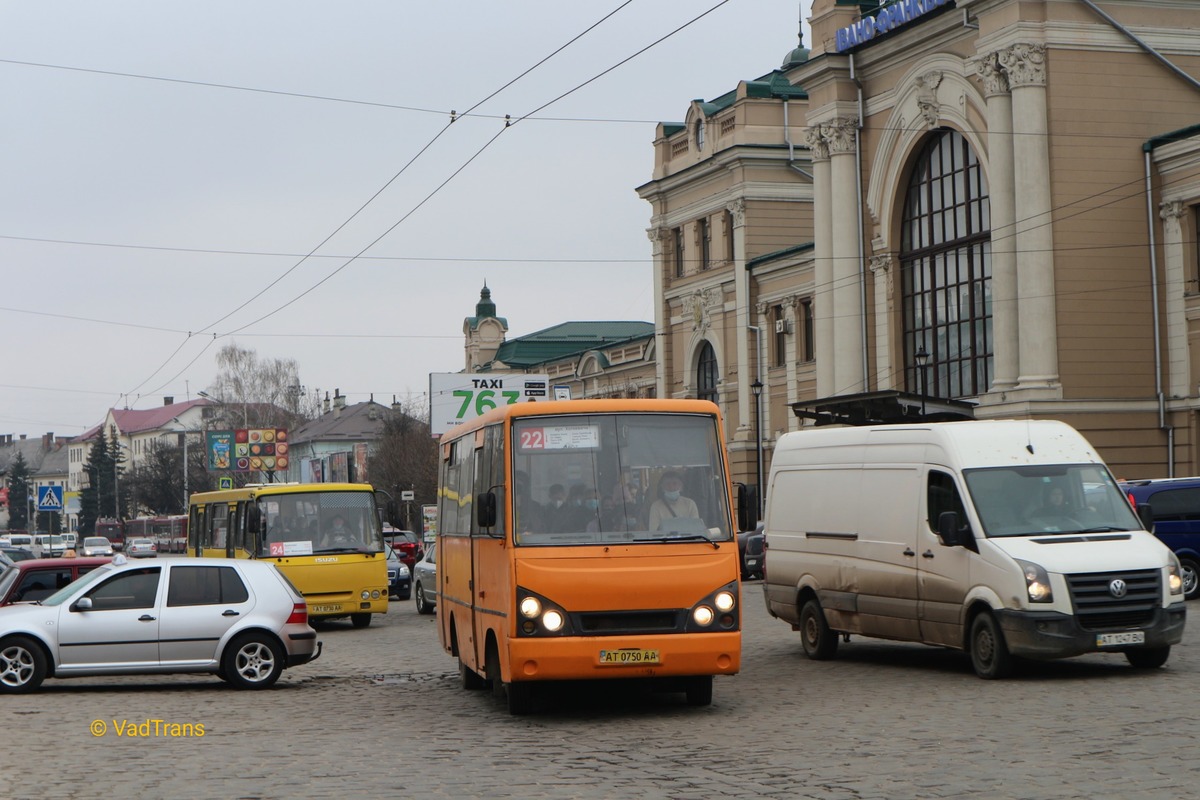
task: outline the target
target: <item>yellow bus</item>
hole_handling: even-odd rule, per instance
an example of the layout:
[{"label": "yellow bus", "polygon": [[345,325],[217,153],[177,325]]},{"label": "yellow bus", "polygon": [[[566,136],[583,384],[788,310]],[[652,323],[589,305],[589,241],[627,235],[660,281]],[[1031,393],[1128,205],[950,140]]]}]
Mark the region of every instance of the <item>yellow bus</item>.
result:
[{"label": "yellow bus", "polygon": [[188,553],[197,556],[272,560],[305,597],[310,619],[349,618],[356,629],[369,626],[372,614],[386,613],[388,606],[387,562],[374,491],[370,485],[342,483],[277,483],[248,485],[242,488],[192,494],[188,528]]},{"label": "yellow bus", "polygon": [[738,550],[732,512],[737,503],[730,479],[721,416],[715,403],[693,400],[574,400],[512,404],[492,411],[443,435],[440,442],[437,612],[441,645],[458,662],[463,688],[491,688],[514,715],[528,713],[540,706],[540,682],[585,679],[648,679],[659,689],[685,692],[688,704],[710,704],[714,675],[732,675],[740,669],[741,639]]}]

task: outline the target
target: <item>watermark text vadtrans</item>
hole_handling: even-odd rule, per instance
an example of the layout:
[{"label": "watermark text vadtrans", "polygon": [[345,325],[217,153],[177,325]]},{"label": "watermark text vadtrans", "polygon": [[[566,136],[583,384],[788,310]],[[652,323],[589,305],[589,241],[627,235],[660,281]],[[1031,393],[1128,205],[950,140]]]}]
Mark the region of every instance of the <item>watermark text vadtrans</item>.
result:
[{"label": "watermark text vadtrans", "polygon": [[148,719],[141,721],[114,719],[108,721],[97,719],[90,722],[89,729],[93,736],[100,737],[111,733],[123,738],[203,738],[206,734],[204,723],[181,723],[158,719]]}]

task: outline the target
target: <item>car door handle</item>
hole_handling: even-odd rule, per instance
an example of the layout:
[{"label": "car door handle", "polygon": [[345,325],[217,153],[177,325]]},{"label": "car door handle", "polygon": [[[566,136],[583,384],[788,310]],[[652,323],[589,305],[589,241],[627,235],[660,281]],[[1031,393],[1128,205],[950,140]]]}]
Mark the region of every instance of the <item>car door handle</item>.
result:
[{"label": "car door handle", "polygon": [[146,614],[144,614],[138,618],[138,621],[155,621],[156,617]]},{"label": "car door handle", "polygon": [[906,547],[904,551],[903,550],[903,555],[908,556],[914,556],[915,552],[910,548]]},{"label": "car door handle", "polygon": [[922,555],[925,559],[931,559],[935,557],[934,553],[931,549],[927,549]]},{"label": "car door handle", "polygon": [[240,615],[240,612],[230,609],[228,609],[223,612],[222,616],[228,617],[232,616],[236,616]]}]

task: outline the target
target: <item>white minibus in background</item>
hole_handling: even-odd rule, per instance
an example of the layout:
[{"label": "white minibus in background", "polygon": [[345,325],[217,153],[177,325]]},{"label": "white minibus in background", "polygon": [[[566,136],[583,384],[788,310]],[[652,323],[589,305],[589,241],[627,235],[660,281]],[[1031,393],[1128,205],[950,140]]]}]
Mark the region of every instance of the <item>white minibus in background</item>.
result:
[{"label": "white minibus in background", "polygon": [[771,466],[764,528],[767,558],[764,591],[769,612],[800,631],[806,655],[817,660],[834,657],[841,637],[856,634],[965,650],[980,678],[1000,678],[1010,673],[1014,657],[1053,659],[1093,652],[1122,652],[1133,667],[1159,668],[1183,635],[1185,611],[1179,560],[1145,528],[1095,450],[1075,429],[1058,421],[970,421],[963,422],[807,429],[781,436]]}]

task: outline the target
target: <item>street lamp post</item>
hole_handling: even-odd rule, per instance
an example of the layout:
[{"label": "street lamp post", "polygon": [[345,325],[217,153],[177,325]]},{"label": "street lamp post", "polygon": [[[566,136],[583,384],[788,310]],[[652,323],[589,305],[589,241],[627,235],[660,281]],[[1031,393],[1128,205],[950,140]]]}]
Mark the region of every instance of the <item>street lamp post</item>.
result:
[{"label": "street lamp post", "polygon": [[756,512],[761,515],[763,506],[762,487],[763,456],[762,451],[761,410],[761,396],[763,388],[763,383],[757,377],[751,387],[755,402],[755,420],[756,440],[755,444],[756,460]]},{"label": "street lamp post", "polygon": [[918,376],[921,398],[921,417],[924,421],[926,414],[926,367],[929,359],[929,355],[922,344],[914,355],[914,359],[918,372]]}]

